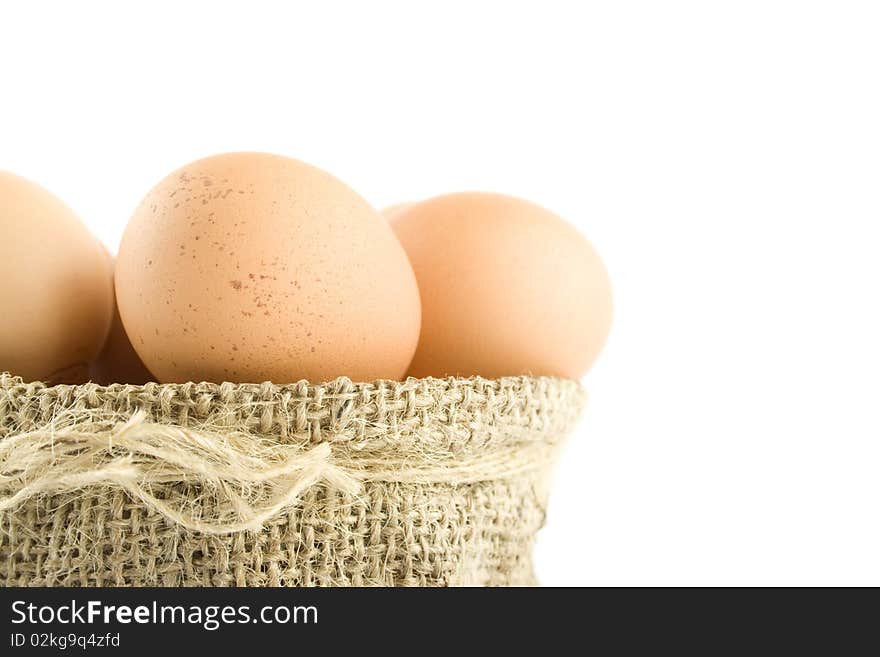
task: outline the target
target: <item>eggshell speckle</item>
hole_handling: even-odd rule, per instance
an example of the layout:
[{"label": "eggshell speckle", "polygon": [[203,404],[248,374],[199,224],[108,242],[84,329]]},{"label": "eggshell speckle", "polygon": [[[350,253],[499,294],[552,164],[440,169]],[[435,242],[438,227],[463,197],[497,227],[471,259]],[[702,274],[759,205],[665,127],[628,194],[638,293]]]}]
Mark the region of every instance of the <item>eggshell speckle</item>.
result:
[{"label": "eggshell speckle", "polygon": [[230,153],[207,158],[183,167],[160,182],[141,203],[125,231],[117,260],[116,289],[120,313],[131,342],[151,372],[164,382],[207,381],[323,381],[342,375],[358,380],[403,377],[418,340],[420,317],[418,288],[405,252],[380,214],[351,189],[326,172],[294,159],[262,153]]}]

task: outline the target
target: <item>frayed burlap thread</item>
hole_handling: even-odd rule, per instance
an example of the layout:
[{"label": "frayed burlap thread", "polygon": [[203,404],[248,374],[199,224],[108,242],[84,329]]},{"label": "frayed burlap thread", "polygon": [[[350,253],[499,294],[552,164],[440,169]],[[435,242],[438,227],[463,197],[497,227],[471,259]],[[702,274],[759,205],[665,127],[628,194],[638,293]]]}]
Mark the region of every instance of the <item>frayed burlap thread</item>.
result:
[{"label": "frayed burlap thread", "polygon": [[363,586],[534,585],[531,554],[534,537],[544,520],[549,474],[561,443],[580,413],[586,397],[578,382],[543,377],[414,379],[357,384],[343,378],[324,384],[181,384],[45,386],[0,373],[0,586]]}]

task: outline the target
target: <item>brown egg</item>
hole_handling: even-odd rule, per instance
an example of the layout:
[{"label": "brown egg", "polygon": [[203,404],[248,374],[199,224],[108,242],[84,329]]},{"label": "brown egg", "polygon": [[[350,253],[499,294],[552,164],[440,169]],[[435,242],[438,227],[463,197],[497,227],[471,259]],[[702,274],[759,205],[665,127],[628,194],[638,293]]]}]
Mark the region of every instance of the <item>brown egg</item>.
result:
[{"label": "brown egg", "polygon": [[126,333],[115,303],[112,322],[109,334],[103,347],[95,361],[90,364],[90,379],[102,385],[109,385],[115,383],[123,383],[141,385],[155,379],[142,362],[133,347]]},{"label": "brown egg", "polygon": [[116,288],[120,314],[132,344],[149,370],[163,382],[208,381],[292,382],[303,378],[321,382],[342,375],[358,380],[403,377],[417,344],[421,316],[417,284],[406,254],[380,214],[350,188],[326,172],[299,161],[275,155],[258,153],[229,153],[194,162],[169,175],[151,191],[136,210],[124,234],[117,261]]},{"label": "brown egg", "polygon": [[411,376],[481,375],[487,377],[528,374],[576,378],[586,373],[598,355],[610,329],[612,310],[611,289],[606,269],[589,242],[565,221],[542,207],[517,198],[489,193],[459,193],[428,199],[393,214],[390,223],[410,257],[420,288],[423,317],[419,344],[409,372]]},{"label": "brown egg", "polygon": [[0,371],[8,371],[29,380],[41,380],[51,383],[78,383],[88,379],[88,363],[97,355],[108,333],[112,312],[112,285],[108,276],[107,261],[99,242],[64,203],[38,185],[10,173],[0,172],[0,309]]}]

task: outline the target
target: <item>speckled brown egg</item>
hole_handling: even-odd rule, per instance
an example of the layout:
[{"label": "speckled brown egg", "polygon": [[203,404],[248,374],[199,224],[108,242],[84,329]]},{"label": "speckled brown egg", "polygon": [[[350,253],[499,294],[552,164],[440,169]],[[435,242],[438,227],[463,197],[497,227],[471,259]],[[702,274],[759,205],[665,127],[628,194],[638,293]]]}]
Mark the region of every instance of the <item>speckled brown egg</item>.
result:
[{"label": "speckled brown egg", "polygon": [[420,289],[423,313],[421,338],[409,372],[412,376],[481,375],[487,377],[528,374],[577,378],[587,372],[603,347],[612,321],[612,295],[607,270],[591,244],[572,226],[552,212],[530,202],[505,195],[485,193],[458,193],[433,198],[393,211],[389,220],[410,258]]},{"label": "speckled brown egg", "polygon": [[323,381],[344,375],[356,380],[397,379],[405,374],[418,340],[421,315],[417,283],[405,253],[387,223],[363,198],[330,174],[302,162],[277,155],[258,153],[229,153],[193,162],[167,176],[143,199],[126,228],[117,259],[116,290],[120,316],[133,345],[148,369],[162,382],[209,381]]},{"label": "speckled brown egg", "polygon": [[0,172],[0,333],[0,371],[8,371],[29,380],[42,380],[51,383],[79,383],[88,379],[88,364],[100,350],[110,327],[113,302],[108,260],[101,244],[65,204],[40,186],[10,173]]}]

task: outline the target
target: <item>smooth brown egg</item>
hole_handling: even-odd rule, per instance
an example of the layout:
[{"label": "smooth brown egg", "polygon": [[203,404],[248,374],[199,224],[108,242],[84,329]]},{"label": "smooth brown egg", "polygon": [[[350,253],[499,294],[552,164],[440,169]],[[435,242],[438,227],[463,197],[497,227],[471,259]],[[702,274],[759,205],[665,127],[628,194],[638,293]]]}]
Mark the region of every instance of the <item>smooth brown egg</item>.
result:
[{"label": "smooth brown egg", "polygon": [[206,381],[322,381],[345,375],[355,380],[398,379],[406,373],[417,343],[421,316],[417,284],[406,254],[383,218],[363,198],[330,174],[300,161],[264,153],[229,153],[193,162],[166,177],[146,196],[127,226],[117,259],[116,288],[120,314],[132,344],[148,369],[164,382]]},{"label": "smooth brown egg", "polygon": [[110,331],[101,352],[90,366],[90,379],[102,385],[108,385],[116,383],[141,385],[156,380],[140,359],[132,345],[122,323],[115,303]]},{"label": "smooth brown egg", "polygon": [[41,380],[50,383],[79,383],[88,379],[88,365],[98,353],[108,333],[113,305],[107,258],[100,243],[63,202],[38,185],[13,174],[0,171],[0,309],[0,371],[8,371],[29,380]]},{"label": "smooth brown egg", "polygon": [[407,252],[416,274],[421,294],[423,318],[419,344],[409,371],[410,376],[480,375],[486,377],[527,374],[577,378],[587,372],[600,352],[611,326],[612,296],[607,270],[589,242],[571,225],[544,208],[521,199],[490,193],[458,193],[433,198],[394,212],[389,221]]}]

